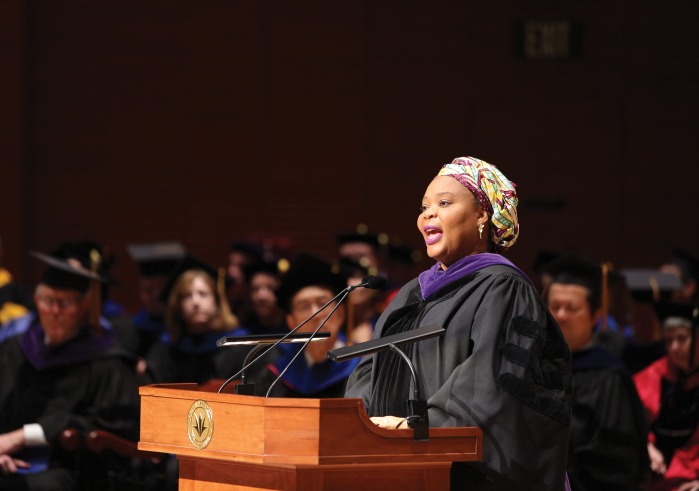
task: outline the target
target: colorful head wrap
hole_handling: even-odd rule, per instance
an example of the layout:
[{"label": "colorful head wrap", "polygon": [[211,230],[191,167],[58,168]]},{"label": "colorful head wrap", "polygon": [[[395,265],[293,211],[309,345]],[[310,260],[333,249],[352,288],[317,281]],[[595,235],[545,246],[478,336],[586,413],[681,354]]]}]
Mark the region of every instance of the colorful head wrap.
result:
[{"label": "colorful head wrap", "polygon": [[473,157],[460,157],[455,159],[449,164],[444,165],[437,176],[452,176],[473,193],[478,202],[489,214],[491,225],[491,239],[497,251],[502,252],[510,248],[517,240],[519,233],[519,225],[517,217],[517,210],[518,198],[515,190],[516,184],[510,181],[493,165]]}]

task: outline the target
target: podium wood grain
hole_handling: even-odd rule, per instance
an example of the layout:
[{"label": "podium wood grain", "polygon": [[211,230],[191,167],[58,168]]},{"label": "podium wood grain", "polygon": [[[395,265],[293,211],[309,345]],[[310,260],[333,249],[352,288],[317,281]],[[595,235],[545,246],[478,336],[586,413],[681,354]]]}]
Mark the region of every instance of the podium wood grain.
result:
[{"label": "podium wood grain", "polygon": [[[220,491],[265,490],[296,491],[391,490],[448,490],[451,461],[479,461],[482,457],[482,431],[477,428],[431,428],[429,442],[414,442],[411,429],[387,430],[379,428],[370,421],[360,399],[321,399],[267,398],[202,391],[195,383],[141,386],[141,436],[138,447],[143,450],[176,454],[180,461],[180,491]],[[196,400],[203,400],[210,406],[213,416],[213,431],[211,440],[205,448],[197,449],[190,441],[188,435],[188,412]]]}]

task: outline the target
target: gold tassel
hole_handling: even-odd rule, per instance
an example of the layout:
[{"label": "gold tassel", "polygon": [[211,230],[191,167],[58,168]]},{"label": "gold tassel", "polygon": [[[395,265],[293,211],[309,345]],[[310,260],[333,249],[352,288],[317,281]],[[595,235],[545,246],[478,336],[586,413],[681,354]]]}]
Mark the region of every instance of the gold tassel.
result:
[{"label": "gold tassel", "polygon": [[603,262],[602,266],[601,304],[601,330],[606,331],[608,327],[609,297],[609,271],[612,266],[610,262]]},{"label": "gold tassel", "polygon": [[[101,282],[96,279],[91,279],[88,294],[90,295],[89,322],[93,329],[100,335],[102,331],[100,320],[102,304],[102,295]],[[101,260],[101,256],[97,250],[93,249],[90,252],[91,272],[97,276]]]}]

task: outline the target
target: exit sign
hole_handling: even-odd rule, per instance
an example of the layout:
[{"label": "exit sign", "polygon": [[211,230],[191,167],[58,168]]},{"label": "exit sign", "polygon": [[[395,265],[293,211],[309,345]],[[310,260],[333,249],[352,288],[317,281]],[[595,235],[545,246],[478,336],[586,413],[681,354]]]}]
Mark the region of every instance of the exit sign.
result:
[{"label": "exit sign", "polygon": [[582,22],[562,19],[531,19],[521,21],[515,22],[515,52],[517,57],[529,60],[567,60],[582,57]]}]

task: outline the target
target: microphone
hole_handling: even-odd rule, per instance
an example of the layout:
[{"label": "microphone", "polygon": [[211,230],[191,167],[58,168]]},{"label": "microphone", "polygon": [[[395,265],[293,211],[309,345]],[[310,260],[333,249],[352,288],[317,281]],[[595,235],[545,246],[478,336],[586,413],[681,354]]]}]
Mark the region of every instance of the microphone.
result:
[{"label": "microphone", "polygon": [[429,325],[401,333],[373,339],[369,341],[351,346],[339,348],[328,352],[328,358],[333,361],[338,362],[357,357],[384,351],[389,349],[398,355],[407,365],[410,371],[413,385],[413,398],[407,400],[408,412],[408,426],[414,429],[414,441],[424,441],[429,440],[429,424],[427,404],[425,399],[420,396],[421,391],[416,370],[410,359],[398,346],[444,335],[445,329],[437,325]]},{"label": "microphone", "polygon": [[349,291],[353,291],[354,289],[362,287],[372,289],[380,289],[385,285],[386,281],[384,277],[370,275],[366,275],[359,284],[352,286]]},{"label": "microphone", "polygon": [[[317,336],[328,320],[349,294],[352,291],[358,288],[362,288],[377,289],[382,287],[385,283],[385,278],[371,275],[366,275],[359,284],[349,286],[334,298],[341,297],[331,311],[314,331],[310,335],[304,344],[298,351],[291,360],[277,376],[270,385],[265,397],[269,397],[272,389],[283,376],[310,342]],[[317,314],[333,301],[333,299],[315,313]]]},{"label": "microphone", "polygon": [[[376,276],[368,275],[363,278],[361,282],[355,285],[351,285],[345,288],[302,322],[280,338],[275,342],[270,344],[252,360],[244,364],[241,369],[223,383],[217,393],[221,393],[224,388],[270,351],[281,343],[285,342],[297,332],[303,326],[319,314],[340,297],[342,297],[337,304],[317,329],[313,331],[304,343],[299,353],[302,351],[324,325],[328,319],[348,294],[352,291],[358,288],[364,288],[377,289],[382,287],[385,283],[385,278]],[[270,387],[270,390],[286,371],[296,358],[294,357],[284,370],[273,382]],[[269,389],[267,395],[269,394]]]},{"label": "microphone", "polygon": [[349,293],[348,289],[344,294],[321,323],[310,335],[303,345],[284,368],[271,383],[266,393],[265,397],[269,397],[272,389],[296,360],[306,347],[315,337],[324,326],[327,321],[342,303]]}]

